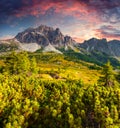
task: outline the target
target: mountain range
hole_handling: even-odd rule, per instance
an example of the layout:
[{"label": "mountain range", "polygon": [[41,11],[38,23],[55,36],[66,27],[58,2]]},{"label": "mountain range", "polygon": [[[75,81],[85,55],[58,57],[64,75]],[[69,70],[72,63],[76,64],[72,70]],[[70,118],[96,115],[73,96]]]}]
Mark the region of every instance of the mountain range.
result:
[{"label": "mountain range", "polygon": [[[5,40],[3,41],[2,39],[0,42],[0,52],[4,52],[14,50],[23,50],[33,52],[38,51],[38,50],[42,52],[49,52],[51,51],[56,52],[62,54],[67,52],[67,53],[71,52],[74,53],[78,53],[80,56],[85,55],[94,59],[99,60],[102,55],[102,57],[117,58],[117,60],[120,56],[120,41],[118,40],[113,40],[108,42],[106,39],[100,39],[92,38],[81,43],[76,42],[72,37],[63,35],[59,28],[54,29],[54,28],[46,26],[47,25],[40,25],[39,27],[35,28],[29,28],[17,34],[13,39]],[[97,58],[98,57],[100,58]]]},{"label": "mountain range", "polygon": [[80,44],[79,47],[84,49],[88,52],[93,52],[94,51],[104,53],[110,56],[119,57],[120,55],[120,41],[118,40],[114,40],[107,42],[107,40],[105,39],[100,39],[92,38],[92,39],[85,41],[83,42],[85,43]]}]

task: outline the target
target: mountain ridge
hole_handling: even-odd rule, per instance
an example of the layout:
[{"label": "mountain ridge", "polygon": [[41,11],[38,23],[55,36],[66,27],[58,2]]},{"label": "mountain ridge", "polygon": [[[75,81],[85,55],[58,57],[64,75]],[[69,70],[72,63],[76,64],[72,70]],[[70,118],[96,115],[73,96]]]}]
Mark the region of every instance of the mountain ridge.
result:
[{"label": "mountain ridge", "polygon": [[35,43],[41,46],[41,48],[43,48],[49,45],[51,45],[55,48],[64,47],[74,45],[74,43],[77,43],[69,36],[64,36],[61,32],[59,28],[53,29],[52,27],[44,26],[46,25],[42,25],[36,28],[29,28],[25,30],[22,32],[18,33],[15,37],[15,39],[16,39],[21,43]]},{"label": "mountain ridge", "polygon": [[[120,55],[120,41],[118,40],[114,40],[108,41],[104,38],[102,39],[92,38],[88,40],[86,40],[82,43],[79,43],[75,41],[72,37],[63,35],[59,28],[55,28],[55,29],[51,27],[45,25],[41,25],[35,28],[31,28],[33,27],[28,28],[23,31],[18,33],[13,39],[5,40],[0,41],[0,45],[6,44],[8,43],[9,45],[12,41],[13,42],[16,44],[18,44],[18,49],[27,51],[34,52],[39,49],[43,49],[49,46],[52,46],[50,51],[54,51],[54,52],[58,51],[59,48],[64,48],[64,50],[68,50],[70,47],[73,51],[76,47],[77,48],[79,52],[86,51],[84,52],[90,53],[93,51],[104,53],[111,56],[115,56],[119,57]],[[57,52],[60,53],[60,52],[61,51]]]},{"label": "mountain ridge", "polygon": [[40,25],[39,27],[35,28],[30,28],[26,29],[22,32],[18,33],[13,39],[6,40],[4,41],[0,41],[0,52],[5,52],[13,50],[22,50],[32,52],[40,51],[41,52],[53,52],[61,54],[66,54],[64,55],[70,56],[70,55],[76,58],[81,59],[86,61],[87,59],[89,62],[93,62],[91,59],[96,61],[97,62],[101,63],[102,60],[105,64],[105,62],[110,59],[116,63],[116,58],[119,58],[120,56],[120,41],[118,40],[107,41],[104,37],[103,39],[92,38],[88,40],[86,40],[82,43],[78,43],[71,37],[67,35],[63,35],[59,28],[55,28],[49,27],[45,25]]},{"label": "mountain ridge", "polygon": [[120,41],[118,40],[107,41],[106,39],[100,39],[92,38],[88,40],[83,42],[82,44],[79,44],[79,47],[84,49],[88,52],[90,52],[94,51],[104,53],[108,55],[112,56],[116,57],[114,56],[119,57],[120,55]]}]

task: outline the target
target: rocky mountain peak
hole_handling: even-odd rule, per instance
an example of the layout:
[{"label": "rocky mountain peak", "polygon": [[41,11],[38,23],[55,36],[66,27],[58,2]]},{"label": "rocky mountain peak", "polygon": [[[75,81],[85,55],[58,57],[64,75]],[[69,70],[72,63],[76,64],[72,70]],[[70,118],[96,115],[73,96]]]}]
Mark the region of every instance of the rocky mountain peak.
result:
[{"label": "rocky mountain peak", "polygon": [[57,33],[55,34],[62,34],[59,28],[56,28],[55,32]]},{"label": "rocky mountain peak", "polygon": [[62,48],[60,47],[64,48],[67,45],[73,45],[75,41],[69,36],[64,36],[61,32],[59,28],[54,29],[54,28],[46,26],[47,25],[40,25],[39,27],[35,28],[29,28],[24,31],[17,34],[15,38],[17,40],[21,43],[27,43],[27,44],[31,43],[35,43],[39,45],[40,45],[41,48],[43,48],[49,45],[49,44],[56,48]]},{"label": "rocky mountain peak", "polygon": [[105,43],[106,45],[107,41],[104,37],[103,39],[92,38],[86,41],[83,42],[86,43],[90,45],[94,44],[93,45],[100,43]]},{"label": "rocky mountain peak", "polygon": [[116,40],[114,40],[107,42],[108,41],[104,38],[102,39],[92,38],[90,39],[85,41],[81,44],[76,43],[76,41],[72,38],[69,36],[64,36],[60,30],[59,28],[55,28],[55,29],[51,27],[44,25],[40,25],[39,27],[35,28],[31,28],[31,27],[25,30],[24,31],[17,34],[14,39],[10,40],[5,41],[7,42],[2,41],[0,42],[2,45],[7,43],[10,44],[12,43],[10,42],[15,42],[15,48],[17,44],[19,45],[18,48],[19,49],[21,48],[22,50],[31,51],[33,52],[39,49],[46,51],[52,51],[56,52],[61,53],[58,49],[60,49],[60,48],[65,50],[69,50],[69,48],[76,51],[76,50],[82,53],[83,51],[83,54],[96,52],[99,53],[104,53],[111,56],[119,57],[120,55],[120,41]]},{"label": "rocky mountain peak", "polygon": [[[25,28],[24,32],[30,32],[34,30],[35,29],[31,27],[26,29]],[[18,32],[18,34],[19,34],[19,33]]]},{"label": "rocky mountain peak", "polygon": [[88,52],[97,52],[95,51],[102,53],[104,53],[111,56],[120,56],[120,41],[116,40],[114,40],[107,42],[107,40],[105,38],[101,39],[91,38],[90,40],[84,41],[84,43],[79,45],[80,47],[84,49]]},{"label": "rocky mountain peak", "polygon": [[51,27],[49,27],[45,25],[41,25],[35,29],[37,32],[40,32],[46,35],[47,34],[49,33],[47,32],[51,32],[55,30]]}]

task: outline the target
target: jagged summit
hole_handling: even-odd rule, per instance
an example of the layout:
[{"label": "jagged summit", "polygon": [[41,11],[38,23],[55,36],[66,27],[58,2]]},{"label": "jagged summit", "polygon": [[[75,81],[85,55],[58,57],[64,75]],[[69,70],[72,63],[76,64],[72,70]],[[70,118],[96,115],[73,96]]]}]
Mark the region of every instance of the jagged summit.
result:
[{"label": "jagged summit", "polygon": [[39,27],[35,28],[29,28],[22,32],[17,34],[15,37],[15,39],[16,39],[21,43],[35,43],[39,45],[43,48],[49,45],[50,43],[53,47],[58,48],[68,46],[70,46],[70,48],[72,44],[72,46],[76,43],[75,42],[72,38],[68,36],[64,36],[61,32],[59,28],[54,29],[51,27],[49,27],[45,25],[40,25]]},{"label": "jagged summit", "polygon": [[83,42],[85,43],[79,44],[79,47],[84,49],[88,52],[95,52],[104,53],[110,56],[120,56],[120,41],[117,40],[107,41],[105,38],[101,39],[92,38],[86,41]]},{"label": "jagged summit", "polygon": [[[88,40],[86,40],[81,44],[76,43],[72,37],[63,35],[59,28],[53,28],[45,25],[41,25],[33,29],[32,27],[31,27],[17,34],[14,39],[9,40],[5,41],[0,41],[0,46],[2,50],[0,51],[8,51],[8,49],[13,49],[24,50],[33,52],[39,49],[40,49],[44,52],[45,51],[53,51],[59,53],[64,50],[65,51],[69,50],[70,49],[74,50],[76,53],[76,51],[81,53],[84,54],[88,53],[91,54],[92,52],[103,53],[107,54],[108,56],[119,57],[120,57],[120,41],[116,40],[109,41],[109,42],[105,39],[100,39],[92,38]],[[11,48],[9,48],[10,46]],[[62,50],[60,51],[58,50]]]}]

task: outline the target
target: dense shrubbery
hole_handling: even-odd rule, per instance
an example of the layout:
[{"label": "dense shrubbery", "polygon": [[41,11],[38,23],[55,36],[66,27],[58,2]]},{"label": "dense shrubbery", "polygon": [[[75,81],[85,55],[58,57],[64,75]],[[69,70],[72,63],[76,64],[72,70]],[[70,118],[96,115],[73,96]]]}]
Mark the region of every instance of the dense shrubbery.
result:
[{"label": "dense shrubbery", "polygon": [[[2,73],[0,76],[0,127],[5,128],[120,128],[120,90],[119,85],[114,85],[117,83],[113,82],[113,75],[111,74],[112,70],[108,62],[103,70],[103,75],[97,85],[89,86],[89,84],[86,88],[81,80],[56,80],[48,81],[39,79],[39,74],[37,74],[38,68],[34,58],[32,61],[29,60],[26,53],[22,53],[18,54],[13,54],[6,58],[5,63],[3,67]],[[22,56],[20,62],[18,56]],[[14,61],[15,57],[17,59]],[[107,82],[104,80],[107,79]]]}]

